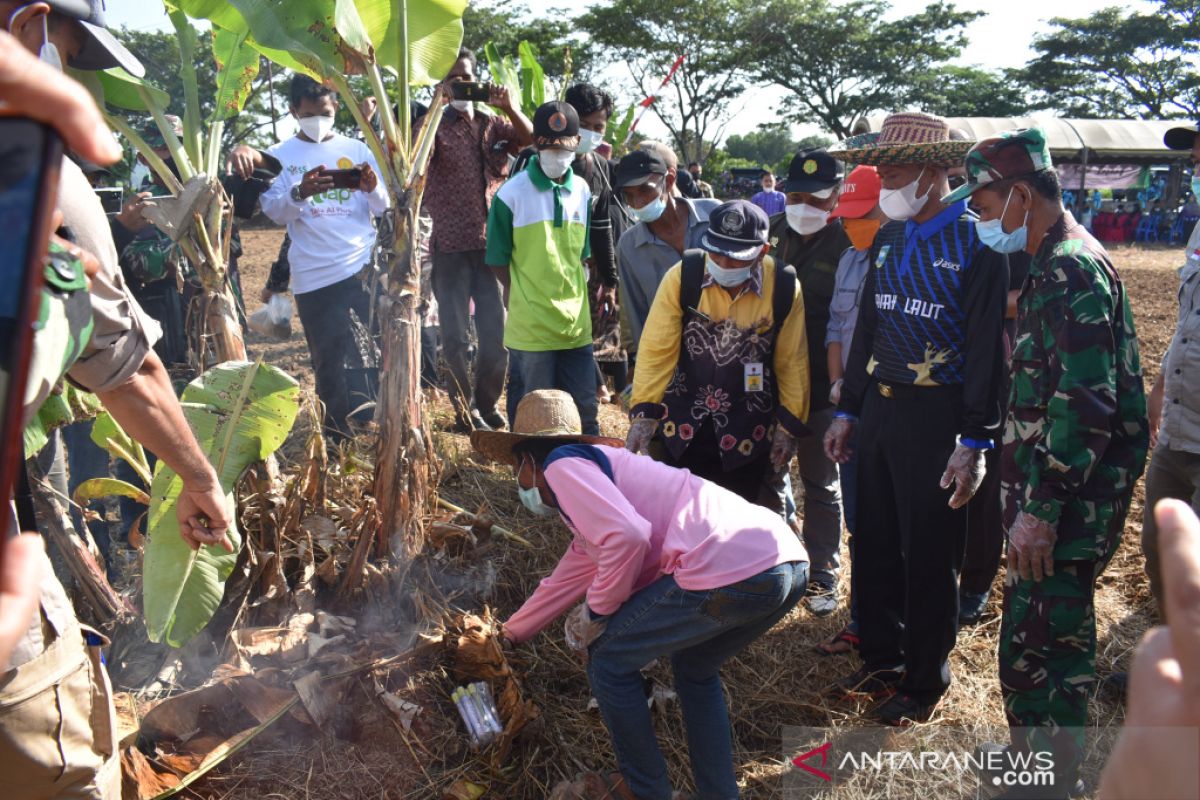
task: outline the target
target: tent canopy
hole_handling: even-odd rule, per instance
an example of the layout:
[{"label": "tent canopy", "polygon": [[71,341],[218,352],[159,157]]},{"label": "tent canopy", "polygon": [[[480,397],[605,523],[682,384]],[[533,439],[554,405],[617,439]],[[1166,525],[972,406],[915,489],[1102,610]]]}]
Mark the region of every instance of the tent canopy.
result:
[{"label": "tent canopy", "polygon": [[[979,140],[991,137],[1003,131],[1031,127],[1040,127],[1045,131],[1052,157],[1056,163],[1162,164],[1174,161],[1190,161],[1190,151],[1169,150],[1163,143],[1163,136],[1168,129],[1182,125],[1187,121],[1066,119],[1046,117],[995,118],[973,117],[946,119],[950,126],[964,130],[970,139]],[[878,131],[887,115],[873,115],[855,122],[855,132]]]}]

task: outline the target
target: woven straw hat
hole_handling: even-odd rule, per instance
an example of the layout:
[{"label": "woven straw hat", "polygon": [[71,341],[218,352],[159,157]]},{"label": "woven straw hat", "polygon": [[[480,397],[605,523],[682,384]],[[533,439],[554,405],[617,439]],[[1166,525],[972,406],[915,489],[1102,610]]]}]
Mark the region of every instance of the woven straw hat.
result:
[{"label": "woven straw hat", "polygon": [[561,390],[536,390],[526,395],[518,404],[511,432],[499,431],[473,431],[470,438],[472,445],[482,455],[492,460],[509,463],[513,461],[512,451],[515,446],[529,439],[561,440],[563,444],[578,443],[607,445],[621,448],[624,443],[620,439],[582,434],[581,419],[571,395]]},{"label": "woven straw hat", "polygon": [[965,155],[975,143],[968,140],[952,140],[948,123],[942,118],[921,112],[900,112],[887,116],[875,141],[864,141],[859,137],[853,137],[833,147],[828,151],[832,156],[848,163],[877,166],[914,164],[948,168],[960,165]]}]

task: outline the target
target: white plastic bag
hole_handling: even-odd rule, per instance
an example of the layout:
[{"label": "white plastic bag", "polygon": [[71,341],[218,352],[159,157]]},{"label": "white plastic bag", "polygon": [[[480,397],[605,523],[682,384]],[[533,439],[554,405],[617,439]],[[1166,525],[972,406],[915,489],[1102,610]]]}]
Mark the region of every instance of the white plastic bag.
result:
[{"label": "white plastic bag", "polygon": [[280,340],[288,340],[291,335],[291,327],[292,303],[290,297],[284,293],[277,293],[272,295],[267,303],[257,310],[248,315],[247,320],[248,327],[253,331],[261,335]]}]

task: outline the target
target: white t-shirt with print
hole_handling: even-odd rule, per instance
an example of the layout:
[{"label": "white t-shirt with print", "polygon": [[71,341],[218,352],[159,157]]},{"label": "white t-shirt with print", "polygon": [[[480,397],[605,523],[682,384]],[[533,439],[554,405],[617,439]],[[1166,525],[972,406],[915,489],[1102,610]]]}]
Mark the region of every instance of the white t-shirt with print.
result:
[{"label": "white t-shirt with print", "polygon": [[367,161],[379,174],[378,166],[368,147],[362,142],[335,133],[320,144],[296,136],[273,146],[267,152],[281,162],[283,170],[261,198],[262,211],[274,222],[286,225],[292,242],[287,256],[291,267],[291,288],[295,295],[315,291],[357,274],[368,261],[376,236],[371,217],[382,215],[389,203],[382,179],[372,193],[346,189],[335,189],[296,202],[291,195],[292,186],[298,185],[306,172],[322,165],[327,169],[347,169]]}]

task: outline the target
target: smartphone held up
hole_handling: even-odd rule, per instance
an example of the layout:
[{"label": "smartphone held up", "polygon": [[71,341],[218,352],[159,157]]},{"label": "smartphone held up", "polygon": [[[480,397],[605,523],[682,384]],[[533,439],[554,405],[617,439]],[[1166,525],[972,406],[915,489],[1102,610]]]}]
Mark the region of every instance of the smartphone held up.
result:
[{"label": "smartphone held up", "polygon": [[[46,125],[24,118],[0,117],[0,238],[5,244],[0,250],[0,492],[6,500],[10,497],[22,462],[22,434],[35,327],[38,318],[46,257],[56,199],[62,154],[62,144],[57,134]],[[0,524],[7,528],[10,515],[0,514]],[[2,535],[6,538],[19,532],[5,529]]]}]

